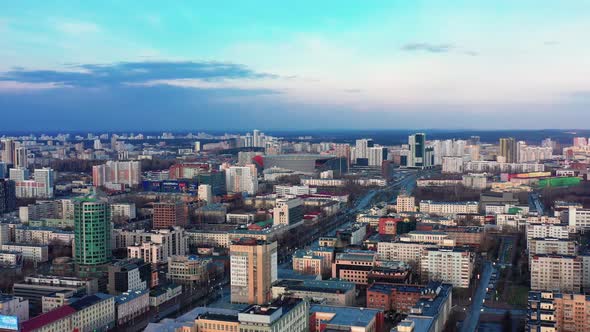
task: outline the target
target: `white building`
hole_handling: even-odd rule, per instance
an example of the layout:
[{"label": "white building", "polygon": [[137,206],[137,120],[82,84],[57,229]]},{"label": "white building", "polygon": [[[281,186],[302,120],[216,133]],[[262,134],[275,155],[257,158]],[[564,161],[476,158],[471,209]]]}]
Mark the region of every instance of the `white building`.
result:
[{"label": "white building", "polygon": [[443,167],[442,172],[445,173],[463,173],[463,157],[443,157],[442,160],[442,165]]},{"label": "white building", "polygon": [[10,251],[17,252],[21,253],[24,260],[29,260],[39,262],[44,262],[48,261],[48,246],[46,245],[21,244],[17,243],[9,243],[1,245],[1,250],[6,251]]},{"label": "white building", "polygon": [[186,254],[186,241],[185,232],[183,228],[176,226],[171,228],[152,230],[148,231],[142,230],[133,230],[113,229],[111,238],[112,242],[112,249],[118,249],[127,248],[141,243],[148,242],[161,245],[162,255],[165,258],[172,255],[182,255]]},{"label": "white building", "polygon": [[105,164],[93,166],[93,186],[104,186],[108,184],[120,184],[132,187],[139,185],[141,176],[141,163],[138,161],[112,161],[108,160]]},{"label": "white building", "polygon": [[451,284],[455,287],[462,288],[468,288],[473,271],[473,267],[475,255],[471,251],[455,248],[432,248],[425,251],[422,256],[421,263],[421,272],[423,280],[429,280],[440,281]]},{"label": "white building", "polygon": [[579,230],[586,229],[590,228],[590,209],[577,208],[575,207],[570,207],[568,211],[568,222],[569,226],[573,227]]},{"label": "white building", "polygon": [[[29,179],[15,180],[16,184],[16,197],[21,198],[52,198],[54,195],[54,171],[49,168],[44,168],[40,169],[35,169],[34,174],[34,179],[28,180]],[[13,172],[11,168],[11,178]],[[19,178],[21,178],[19,173]]]},{"label": "white building", "polygon": [[199,184],[198,189],[198,198],[208,203],[212,203],[213,200],[212,189],[211,185],[205,184]]},{"label": "white building", "polygon": [[582,270],[583,260],[581,256],[545,255],[536,255],[531,258],[531,290],[556,290],[562,292],[579,292],[582,284]]},{"label": "white building", "polygon": [[402,261],[411,265],[415,268],[420,268],[421,260],[426,249],[438,247],[437,245],[430,243],[395,242],[378,242],[377,247],[378,258],[381,260],[392,261]]},{"label": "white building", "polygon": [[133,245],[127,247],[127,258],[138,258],[150,263],[155,264],[162,263],[166,262],[167,257],[163,253],[163,248],[162,244],[160,244],[149,242],[143,242],[139,244]]},{"label": "white building", "polygon": [[278,185],[276,186],[275,187],[275,191],[277,195],[277,196],[281,197],[288,196],[297,196],[308,195],[316,193],[317,190],[314,188],[309,188],[311,187],[305,185],[299,186],[294,186]]},{"label": "white building", "polygon": [[254,196],[258,190],[258,180],[256,168],[254,165],[249,165],[247,166],[233,166],[229,167],[226,171],[226,188],[228,192],[239,193],[247,193]]},{"label": "white building", "polygon": [[0,250],[0,266],[6,267],[9,266],[17,266],[21,265],[23,260],[22,258],[22,254],[19,252],[14,251]]},{"label": "white building", "polygon": [[18,317],[18,322],[23,322],[29,319],[29,301],[20,297],[10,295],[0,294],[0,315],[9,316],[14,316]]},{"label": "white building", "polygon": [[122,218],[125,220],[131,220],[136,219],[136,208],[135,203],[114,203],[110,205],[111,219],[114,220],[117,218]]},{"label": "white building", "polygon": [[478,202],[473,201],[459,202],[442,202],[426,200],[422,200],[419,204],[420,212],[428,214],[444,215],[461,214],[477,214],[479,210],[479,206]]}]

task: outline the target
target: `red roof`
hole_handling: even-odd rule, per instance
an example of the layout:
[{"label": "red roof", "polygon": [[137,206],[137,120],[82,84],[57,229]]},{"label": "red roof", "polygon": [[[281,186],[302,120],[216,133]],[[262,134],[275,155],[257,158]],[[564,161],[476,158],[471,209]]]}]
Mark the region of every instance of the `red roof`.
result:
[{"label": "red roof", "polygon": [[36,330],[41,328],[45,326],[68,316],[76,312],[76,310],[68,305],[66,305],[53,310],[35,317],[27,321],[22,324],[22,331],[24,332]]}]

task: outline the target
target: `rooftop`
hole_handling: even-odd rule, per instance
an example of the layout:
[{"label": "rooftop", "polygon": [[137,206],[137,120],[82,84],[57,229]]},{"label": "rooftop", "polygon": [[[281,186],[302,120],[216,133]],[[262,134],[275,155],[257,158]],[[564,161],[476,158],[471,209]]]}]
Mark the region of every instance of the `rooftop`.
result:
[{"label": "rooftop", "polygon": [[288,290],[294,290],[307,291],[329,293],[334,293],[345,292],[356,289],[355,283],[345,281],[337,280],[303,280],[287,279],[283,279],[276,282],[273,286],[284,287]]},{"label": "rooftop", "polygon": [[310,314],[317,313],[331,313],[336,314],[327,323],[331,325],[346,326],[365,327],[371,323],[375,319],[376,315],[382,312],[381,310],[353,307],[346,307],[323,305],[313,304],[310,308]]},{"label": "rooftop", "polygon": [[135,291],[125,292],[115,298],[115,303],[117,304],[121,304],[126,303],[135,299],[149,292],[149,290],[145,289],[147,290],[139,290]]}]

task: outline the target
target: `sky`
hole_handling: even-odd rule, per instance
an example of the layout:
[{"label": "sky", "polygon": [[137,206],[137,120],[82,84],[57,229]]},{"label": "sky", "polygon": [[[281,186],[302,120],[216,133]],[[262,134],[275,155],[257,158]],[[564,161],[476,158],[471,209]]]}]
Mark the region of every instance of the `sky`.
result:
[{"label": "sky", "polygon": [[466,0],[300,1],[31,1],[7,1],[0,5],[0,130],[113,130],[328,129],[403,129],[407,128],[486,129],[590,128],[590,1],[511,0],[479,1]]}]

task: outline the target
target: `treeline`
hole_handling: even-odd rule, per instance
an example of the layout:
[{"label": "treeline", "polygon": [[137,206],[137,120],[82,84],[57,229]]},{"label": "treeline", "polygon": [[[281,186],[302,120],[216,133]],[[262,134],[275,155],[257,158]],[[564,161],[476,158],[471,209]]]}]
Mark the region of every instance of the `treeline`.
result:
[{"label": "treeline", "polygon": [[95,160],[91,160],[69,159],[63,160],[53,159],[50,163],[50,167],[58,172],[81,172],[88,173],[92,172],[92,167],[96,165],[103,164],[104,161]]},{"label": "treeline", "polygon": [[561,201],[576,202],[581,203],[586,208],[590,207],[590,182],[586,181],[582,181],[578,186],[562,187],[557,188],[555,187],[549,187],[542,189],[541,194],[541,199],[545,207],[549,207],[553,206],[553,202],[557,201]]},{"label": "treeline", "polygon": [[415,187],[412,193],[418,203],[421,200],[448,201],[479,201],[481,191],[467,188],[460,184],[455,186],[433,187]]},{"label": "treeline", "polygon": [[145,160],[141,160],[141,163],[142,171],[157,171],[167,169],[174,164],[175,164],[175,160],[167,159],[143,159]]}]

